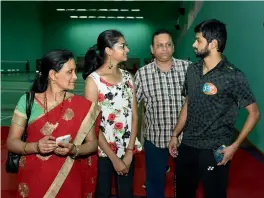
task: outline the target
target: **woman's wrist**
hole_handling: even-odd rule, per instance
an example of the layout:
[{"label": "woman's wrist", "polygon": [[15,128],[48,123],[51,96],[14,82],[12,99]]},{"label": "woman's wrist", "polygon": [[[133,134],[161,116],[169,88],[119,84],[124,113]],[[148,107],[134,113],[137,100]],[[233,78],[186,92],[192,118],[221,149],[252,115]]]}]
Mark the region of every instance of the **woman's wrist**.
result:
[{"label": "woman's wrist", "polygon": [[75,155],[77,151],[76,150],[76,145],[74,144],[72,144],[72,147],[69,153],[71,154],[69,155]]},{"label": "woman's wrist", "polygon": [[134,152],[134,148],[128,147],[126,149],[126,153],[131,154],[135,153]]},{"label": "woman's wrist", "polygon": [[23,154],[25,155],[32,154],[36,153],[34,154],[40,153],[39,144],[38,142],[29,142],[31,143],[27,142],[24,142],[23,149]]},{"label": "woman's wrist", "polygon": [[28,153],[27,148],[28,142],[25,142],[24,146],[23,147],[24,154],[27,155]]},{"label": "woman's wrist", "polygon": [[[73,159],[76,159],[79,155],[80,154],[80,150],[79,147],[77,147],[74,143],[72,149],[73,150],[74,150],[76,151],[72,154],[74,155],[69,156]],[[70,153],[71,153],[71,152],[70,151]]]},{"label": "woman's wrist", "polygon": [[35,149],[35,153],[40,153],[39,142],[35,142],[34,145]]}]

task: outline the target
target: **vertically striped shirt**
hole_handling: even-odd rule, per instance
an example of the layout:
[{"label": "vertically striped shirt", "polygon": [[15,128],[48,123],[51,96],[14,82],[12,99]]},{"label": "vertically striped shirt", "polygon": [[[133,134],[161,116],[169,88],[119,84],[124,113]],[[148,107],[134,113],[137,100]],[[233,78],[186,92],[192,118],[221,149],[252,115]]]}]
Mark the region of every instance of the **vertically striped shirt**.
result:
[{"label": "vertically striped shirt", "polygon": [[144,104],[146,109],[144,119],[145,123],[145,127],[144,136],[147,140],[151,141],[156,147],[163,148],[167,147],[171,138],[173,131],[178,119],[180,111],[184,103],[184,98],[182,95],[182,91],[185,79],[185,75],[188,67],[192,62],[176,59],[173,58],[172,65],[171,69],[167,72],[162,72],[157,66],[155,61],[139,69],[135,75],[136,95],[138,102],[144,101]]}]

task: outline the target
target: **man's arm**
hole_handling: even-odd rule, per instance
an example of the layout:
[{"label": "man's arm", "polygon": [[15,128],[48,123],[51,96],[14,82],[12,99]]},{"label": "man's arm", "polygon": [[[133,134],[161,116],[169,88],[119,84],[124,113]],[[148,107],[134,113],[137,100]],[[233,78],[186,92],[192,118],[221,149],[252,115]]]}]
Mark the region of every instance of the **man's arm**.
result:
[{"label": "man's arm", "polygon": [[248,112],[248,114],[247,118],[239,135],[233,144],[225,148],[222,152],[223,154],[224,152],[224,156],[223,160],[217,165],[225,165],[228,161],[232,159],[235,153],[241,144],[248,135],[252,130],[260,118],[260,113],[256,102],[245,107]]},{"label": "man's arm", "polygon": [[245,107],[248,112],[248,114],[247,118],[239,135],[236,140],[233,144],[234,146],[239,147],[240,145],[252,130],[258,121],[259,121],[260,117],[260,113],[258,107],[256,103],[254,103]]},{"label": "man's arm", "polygon": [[182,131],[185,125],[187,117],[187,111],[188,101],[188,97],[186,97],[184,105],[182,109],[181,110],[179,117],[179,119],[175,127],[172,137],[178,137]]},{"label": "man's arm", "polygon": [[176,157],[177,155],[178,137],[182,131],[185,125],[187,117],[187,111],[188,101],[188,97],[186,96],[185,102],[183,108],[181,110],[178,121],[175,127],[173,134],[171,138],[171,140],[168,146],[169,152],[172,157]]},{"label": "man's arm", "polygon": [[242,72],[238,71],[236,71],[235,76],[235,80],[233,84],[234,90],[232,93],[234,98],[239,106],[244,107],[245,107],[248,112],[248,116],[238,137],[233,144],[223,149],[222,153],[224,153],[224,157],[223,160],[217,165],[224,165],[230,160],[231,160],[234,154],[239,147],[240,145],[254,127],[258,121],[260,117],[260,113],[256,103],[255,101],[256,101],[251,90],[249,86],[249,84],[245,77],[245,76]]}]

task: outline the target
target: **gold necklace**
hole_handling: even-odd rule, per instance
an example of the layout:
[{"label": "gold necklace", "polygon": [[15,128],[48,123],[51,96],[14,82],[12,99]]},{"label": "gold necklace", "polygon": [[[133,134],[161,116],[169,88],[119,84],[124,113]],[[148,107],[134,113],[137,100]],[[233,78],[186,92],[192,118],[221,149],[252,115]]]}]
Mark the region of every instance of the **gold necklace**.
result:
[{"label": "gold necklace", "polygon": [[65,91],[63,99],[60,105],[60,111],[55,123],[54,125],[49,119],[49,115],[47,101],[47,96],[45,91],[44,96],[44,111],[47,122],[45,125],[45,127],[46,133],[50,134],[58,127],[59,123],[58,124],[59,119],[61,116],[62,111],[64,106],[64,101],[66,96],[66,92]]}]

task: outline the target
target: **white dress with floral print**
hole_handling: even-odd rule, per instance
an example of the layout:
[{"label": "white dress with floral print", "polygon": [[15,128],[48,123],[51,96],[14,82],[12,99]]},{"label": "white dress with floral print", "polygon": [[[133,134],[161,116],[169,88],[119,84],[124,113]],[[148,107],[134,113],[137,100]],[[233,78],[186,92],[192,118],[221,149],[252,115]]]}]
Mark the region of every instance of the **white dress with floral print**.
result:
[{"label": "white dress with floral print", "polygon": [[[101,108],[102,112],[102,118],[100,128],[104,135],[107,141],[112,149],[117,155],[120,159],[125,153],[125,150],[129,143],[131,133],[132,119],[133,88],[133,83],[132,76],[127,71],[120,69],[123,77],[121,82],[115,85],[108,83],[95,72],[90,75],[95,82],[97,86],[98,90],[98,103]],[[135,152],[142,150],[142,147],[137,138],[135,144]],[[107,155],[99,148],[99,157],[107,157]]]}]

